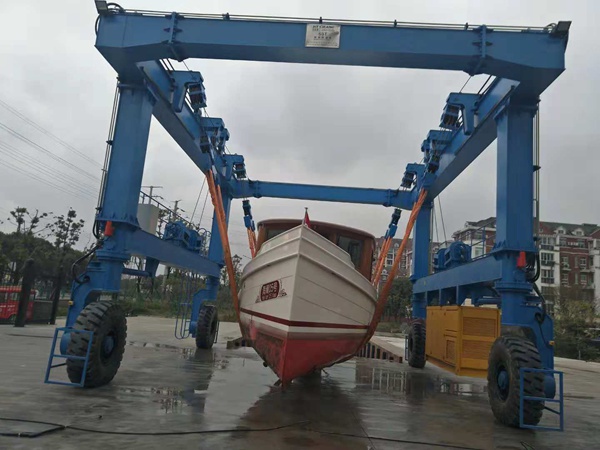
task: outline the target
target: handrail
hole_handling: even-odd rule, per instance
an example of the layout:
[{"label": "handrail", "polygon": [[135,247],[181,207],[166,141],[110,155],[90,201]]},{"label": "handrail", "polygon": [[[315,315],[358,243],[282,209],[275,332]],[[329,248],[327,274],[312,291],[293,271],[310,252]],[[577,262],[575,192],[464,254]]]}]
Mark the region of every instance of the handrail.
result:
[{"label": "handrail", "polygon": [[[276,16],[244,15],[240,15],[225,13],[220,14],[208,13],[179,13],[178,11],[177,16],[184,18],[194,18],[216,20],[239,21],[267,21],[271,22],[306,23],[332,24],[347,25],[362,25],[399,28],[422,28],[460,30],[470,31],[479,29],[484,24],[454,23],[405,22],[394,20],[383,21],[377,20],[327,19],[328,18]],[[555,24],[550,24],[544,27],[517,25],[513,26],[501,25],[485,25],[486,27],[501,31],[550,33],[554,28]],[[129,14],[149,16],[162,16],[169,17],[174,13],[166,11],[145,10],[127,9],[122,8],[111,10],[120,14]]]},{"label": "handrail", "polygon": [[[488,237],[486,231],[486,224],[476,229],[469,231],[470,237],[470,243],[469,243],[472,252],[473,247],[483,243],[483,250],[482,254],[476,257],[471,256],[471,260],[476,260],[481,258],[486,255]],[[481,231],[483,238],[478,241],[473,242],[473,234]]]},{"label": "handrail", "polygon": [[140,204],[152,204],[167,212],[168,221],[164,216],[159,215],[158,222],[158,227],[156,233],[157,236],[162,238],[164,228],[168,222],[177,221],[182,221],[187,227],[196,231],[203,237],[205,245],[204,244],[205,249],[201,253],[206,253],[206,249],[211,235],[210,231],[200,226],[200,224],[195,224],[186,219],[175,211],[156,199],[156,197],[152,197],[143,191],[140,191]]}]

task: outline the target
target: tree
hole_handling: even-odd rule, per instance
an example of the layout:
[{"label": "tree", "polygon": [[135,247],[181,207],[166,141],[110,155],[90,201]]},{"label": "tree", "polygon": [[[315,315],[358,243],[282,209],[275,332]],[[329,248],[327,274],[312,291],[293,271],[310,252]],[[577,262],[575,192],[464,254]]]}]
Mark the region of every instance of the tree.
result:
[{"label": "tree", "polygon": [[[236,314],[233,308],[233,300],[229,283],[229,279],[226,268],[223,268],[221,273],[220,284],[216,301],[219,312],[219,317],[223,320],[237,320]],[[235,254],[232,259],[238,290],[240,287],[240,283],[242,271],[242,258]]]},{"label": "tree", "polygon": [[412,284],[408,277],[399,277],[394,280],[390,292],[384,313],[386,316],[401,318],[410,317],[410,310],[412,302]]},{"label": "tree", "polygon": [[36,209],[35,213],[31,214],[26,207],[17,207],[13,210],[9,212],[11,216],[7,220],[17,226],[16,233],[18,234],[31,235],[38,226],[43,218],[47,217],[50,213],[41,213]]},{"label": "tree", "polygon": [[9,222],[16,226],[16,230],[14,235],[6,245],[7,249],[2,251],[5,256],[1,258],[5,264],[12,264],[12,283],[17,285],[20,280],[23,266],[26,259],[36,257],[35,253],[40,250],[39,246],[40,242],[36,241],[34,236],[34,232],[39,225],[42,219],[48,216],[48,213],[41,213],[36,208],[35,213],[30,213],[26,207],[19,206],[10,212]]},{"label": "tree", "polygon": [[[234,270],[235,275],[235,279],[239,289],[239,284],[241,277],[242,270],[241,265],[242,258],[236,254],[232,256],[232,262]],[[221,272],[220,282],[220,286],[229,288],[229,278],[228,273],[226,267],[224,267]]]},{"label": "tree", "polygon": [[55,239],[55,246],[63,251],[63,255],[67,251],[65,250],[72,248],[79,240],[85,221],[82,219],[77,220],[77,212],[70,207],[68,212],[66,215],[54,216],[55,222],[49,225],[49,227]]},{"label": "tree", "polygon": [[600,352],[590,344],[590,330],[593,328],[596,314],[594,297],[586,291],[577,286],[561,286],[554,295],[554,308],[556,352],[557,356],[589,360],[600,358]]}]

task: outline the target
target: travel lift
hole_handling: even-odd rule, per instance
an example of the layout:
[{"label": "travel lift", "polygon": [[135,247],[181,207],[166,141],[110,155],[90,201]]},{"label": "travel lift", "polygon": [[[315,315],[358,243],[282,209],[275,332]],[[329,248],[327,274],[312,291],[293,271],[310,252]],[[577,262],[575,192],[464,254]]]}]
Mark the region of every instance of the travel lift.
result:
[{"label": "travel lift", "polygon": [[[520,27],[341,21],[135,11],[97,0],[96,47],[118,73],[118,96],[109,145],[109,156],[95,224],[99,244],[84,273],[75,279],[65,328],[57,328],[54,345],[60,334],[60,352],[51,351],[48,372],[54,355],[66,359],[67,372],[72,383],[89,387],[107,384],[118,371],[125,345],[126,320],[117,302],[102,300],[119,294],[122,274],[153,278],[160,263],[205,276],[205,287],[194,294],[188,330],[200,348],[211,348],[217,319],[214,302],[225,257],[218,217],[226,227],[232,199],[271,197],[380,205],[410,210],[421,194],[425,195],[413,229],[413,322],[408,341],[409,365],[422,368],[427,358],[458,373],[487,374],[490,403],[495,417],[504,424],[534,428],[550,402],[562,402],[562,387],[556,396],[552,321],[534,284],[539,265],[533,216],[534,182],[533,126],[540,95],[563,71],[570,21],[539,27]],[[167,59],[183,61],[189,58],[220,59],[450,70],[489,75],[494,80],[480,93],[453,92],[448,96],[439,128],[429,132],[422,146],[423,164],[408,164],[400,189],[374,189],[253,181],[246,177],[243,156],[224,153],[229,134],[222,120],[200,114],[207,101],[200,72],[172,70]],[[205,255],[183,241],[166,241],[141,229],[136,218],[150,124],[153,115],[219,191],[208,251]],[[457,242],[439,253],[434,273],[429,273],[431,211],[434,199],[496,139],[497,143],[496,242],[490,253],[472,261],[465,245]],[[124,268],[131,255],[145,255],[144,271]],[[480,308],[487,303],[499,308]],[[474,307],[463,306],[468,298]]]}]

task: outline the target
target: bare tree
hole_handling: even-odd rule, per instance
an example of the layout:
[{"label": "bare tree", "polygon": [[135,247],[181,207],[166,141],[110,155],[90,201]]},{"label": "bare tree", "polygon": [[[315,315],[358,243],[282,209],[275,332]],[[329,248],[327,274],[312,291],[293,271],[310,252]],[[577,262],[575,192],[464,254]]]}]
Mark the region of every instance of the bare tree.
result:
[{"label": "bare tree", "polygon": [[36,209],[34,214],[29,212],[27,208],[23,207],[16,207],[14,210],[10,211],[10,216],[7,220],[17,227],[16,232],[18,234],[31,235],[40,224],[41,220],[49,215],[49,213],[41,213]]}]

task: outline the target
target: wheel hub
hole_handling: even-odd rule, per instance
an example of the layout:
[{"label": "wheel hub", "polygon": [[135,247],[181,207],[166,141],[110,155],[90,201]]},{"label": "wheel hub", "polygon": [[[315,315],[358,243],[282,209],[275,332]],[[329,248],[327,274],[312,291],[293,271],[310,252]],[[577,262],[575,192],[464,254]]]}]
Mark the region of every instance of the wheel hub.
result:
[{"label": "wheel hub", "polygon": [[101,350],[101,355],[103,358],[107,358],[111,355],[114,350],[116,342],[115,338],[114,333],[109,333],[111,334],[106,335],[102,341]]},{"label": "wheel hub", "polygon": [[502,401],[507,399],[510,386],[510,382],[508,373],[504,367],[500,367],[498,371],[497,378],[497,383]]}]

